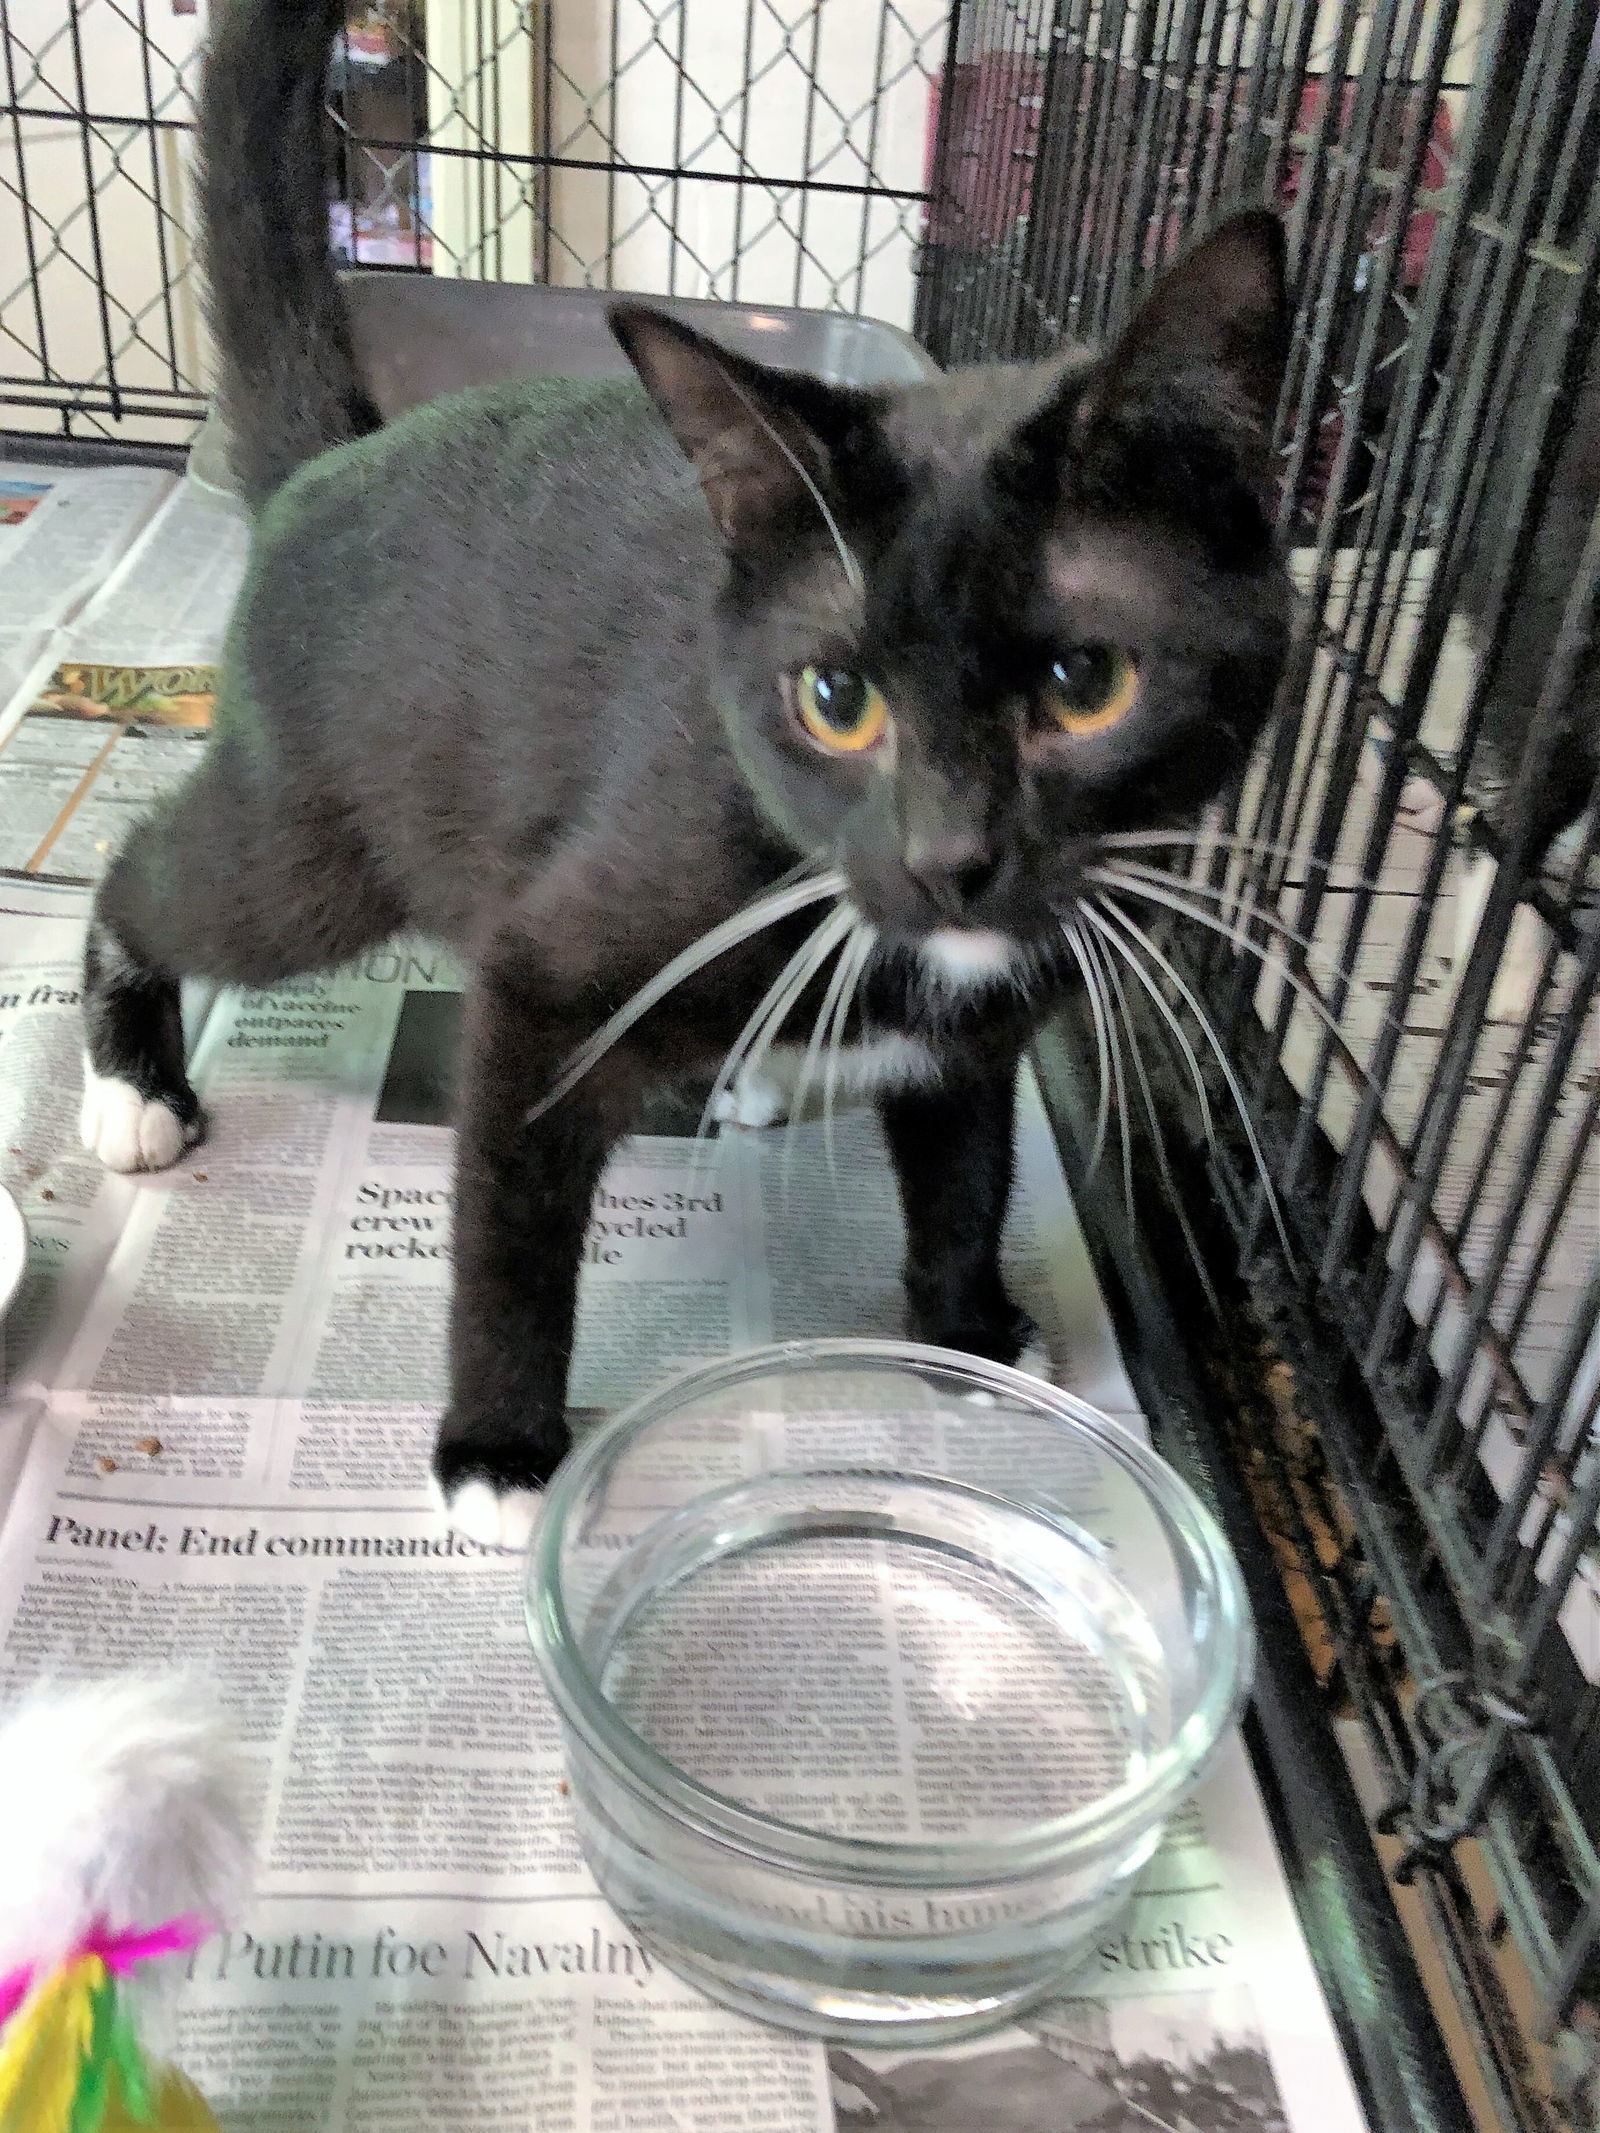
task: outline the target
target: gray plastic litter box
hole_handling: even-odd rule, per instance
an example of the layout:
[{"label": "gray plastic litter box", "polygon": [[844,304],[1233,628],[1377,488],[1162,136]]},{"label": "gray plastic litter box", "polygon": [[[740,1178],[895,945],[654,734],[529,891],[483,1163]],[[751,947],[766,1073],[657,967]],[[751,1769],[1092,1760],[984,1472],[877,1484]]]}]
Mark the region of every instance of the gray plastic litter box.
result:
[{"label": "gray plastic litter box", "polygon": [[[609,375],[629,367],[606,322],[607,310],[626,294],[596,289],[497,283],[407,274],[360,272],[341,275],[356,351],[370,391],[389,419],[445,392],[526,375]],[[896,327],[840,313],[647,295],[636,298],[673,314],[742,353],[837,383],[866,386],[911,384],[936,374],[937,365],[910,337]],[[201,487],[233,493],[223,424],[213,408],[190,454],[189,475]]]}]

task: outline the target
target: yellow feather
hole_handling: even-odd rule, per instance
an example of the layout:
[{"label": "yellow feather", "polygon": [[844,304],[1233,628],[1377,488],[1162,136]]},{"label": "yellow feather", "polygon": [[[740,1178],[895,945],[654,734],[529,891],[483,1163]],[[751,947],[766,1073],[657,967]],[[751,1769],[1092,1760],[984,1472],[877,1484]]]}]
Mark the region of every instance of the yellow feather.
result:
[{"label": "yellow feather", "polygon": [[118,2088],[102,2121],[101,2133],[220,2133],[218,2122],[194,2085],[177,2069],[169,2067],[154,2073],[154,2117],[137,2121],[129,2115]]},{"label": "yellow feather", "polygon": [[93,1994],[105,1981],[105,1968],[99,1956],[86,1956],[54,1974],[32,1993],[0,2038],[0,2133],[66,2133],[93,2031]]}]

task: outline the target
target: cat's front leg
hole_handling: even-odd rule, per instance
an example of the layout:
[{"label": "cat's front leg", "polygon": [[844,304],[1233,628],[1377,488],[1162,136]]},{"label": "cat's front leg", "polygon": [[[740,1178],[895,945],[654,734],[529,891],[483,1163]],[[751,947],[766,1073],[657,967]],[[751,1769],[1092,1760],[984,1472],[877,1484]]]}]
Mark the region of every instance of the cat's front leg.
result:
[{"label": "cat's front leg", "polygon": [[881,1098],[879,1107],[895,1168],[907,1230],[905,1273],[909,1330],[914,1338],[1008,1364],[1020,1357],[1034,1331],[1030,1317],[1010,1300],[1001,1277],[999,1252],[1012,1180],[1016,1061],[1004,1068],[923,1088],[904,1089]]},{"label": "cat's front leg", "polygon": [[450,1404],[439,1428],[432,1466],[452,1524],[480,1541],[513,1547],[525,1546],[536,1515],[540,1491],[567,1450],[566,1393],[581,1254],[594,1192],[608,1152],[626,1125],[637,1090],[626,1055],[614,1052],[554,1107],[530,1124],[526,1113],[553,1081],[561,1060],[586,1032],[555,1012],[509,969],[480,972],[468,999],[457,1144],[454,1219],[455,1283],[451,1317]]}]

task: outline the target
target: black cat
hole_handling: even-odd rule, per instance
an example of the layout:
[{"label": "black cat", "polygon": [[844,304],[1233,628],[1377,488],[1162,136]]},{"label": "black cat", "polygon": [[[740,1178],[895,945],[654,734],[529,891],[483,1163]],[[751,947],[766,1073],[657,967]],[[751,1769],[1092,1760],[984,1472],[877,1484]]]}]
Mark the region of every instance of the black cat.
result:
[{"label": "black cat", "polygon": [[[1285,650],[1289,600],[1263,508],[1267,430],[1287,347],[1281,228],[1267,211],[1240,213],[1170,271],[1110,353],[869,393],[753,365],[642,305],[619,305],[613,324],[642,382],[535,380],[440,400],[383,429],[354,369],[325,241],[320,90],[339,0],[242,0],[219,11],[203,97],[204,210],[223,395],[255,524],[253,560],[231,637],[217,734],[193,782],[133,834],[102,887],[88,955],[87,1143],[117,1168],[162,1167],[201,1130],[183,1059],[176,981],[189,972],[257,987],[348,958],[404,925],[445,938],[471,967],[458,1143],[451,1399],[435,1463],[452,1515],[470,1531],[516,1544],[566,1443],[565,1395],[579,1254],[599,1169],[651,1084],[714,1067],[765,999],[833,1032],[895,1077],[878,1096],[906,1212],[910,1327],[920,1338],[1012,1360],[1029,1329],[1002,1286],[997,1253],[1010,1182],[1014,1074],[1024,1042],[1082,966],[1099,872],[1113,852],[1159,855],[1240,766],[1268,715]],[[689,974],[572,1078],[572,1055],[680,952],[747,907],[743,939]]]}]

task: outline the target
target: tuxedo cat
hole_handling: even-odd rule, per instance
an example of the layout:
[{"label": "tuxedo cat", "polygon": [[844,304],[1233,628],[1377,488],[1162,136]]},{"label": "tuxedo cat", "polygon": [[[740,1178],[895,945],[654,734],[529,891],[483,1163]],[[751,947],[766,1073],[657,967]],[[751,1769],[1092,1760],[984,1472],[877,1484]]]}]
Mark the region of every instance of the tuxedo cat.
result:
[{"label": "tuxedo cat", "polygon": [[517,1545],[567,1441],[565,1392],[580,1253],[600,1167],[653,1084],[706,1072],[792,1028],[815,1060],[847,1049],[885,1075],[877,1095],[906,1213],[909,1327],[919,1338],[1010,1361],[1030,1330],[1003,1287],[997,1255],[1010,1184],[1014,1081],[1023,1044],[1068,987],[1149,938],[1104,895],[1116,865],[1162,900],[1160,865],[1240,766],[1270,713],[1290,612],[1266,511],[1267,433],[1288,335],[1281,230],[1267,211],[1239,213],[1169,271],[1113,348],[894,390],[852,390],[749,362],[643,304],[619,303],[612,319],[638,380],[532,380],[443,398],[384,428],[359,380],[326,251],[321,87],[340,0],[232,0],[217,13],[202,106],[206,246],[224,403],[254,524],[252,561],[229,643],[215,739],[192,781],[132,834],[101,888],[87,958],[86,1142],[117,1169],[161,1168],[202,1130],[184,1068],[177,981],[190,972],[257,988],[348,959],[403,926],[447,940],[471,969],[459,1105],[451,1391],[434,1464],[451,1516],[479,1538]]}]

